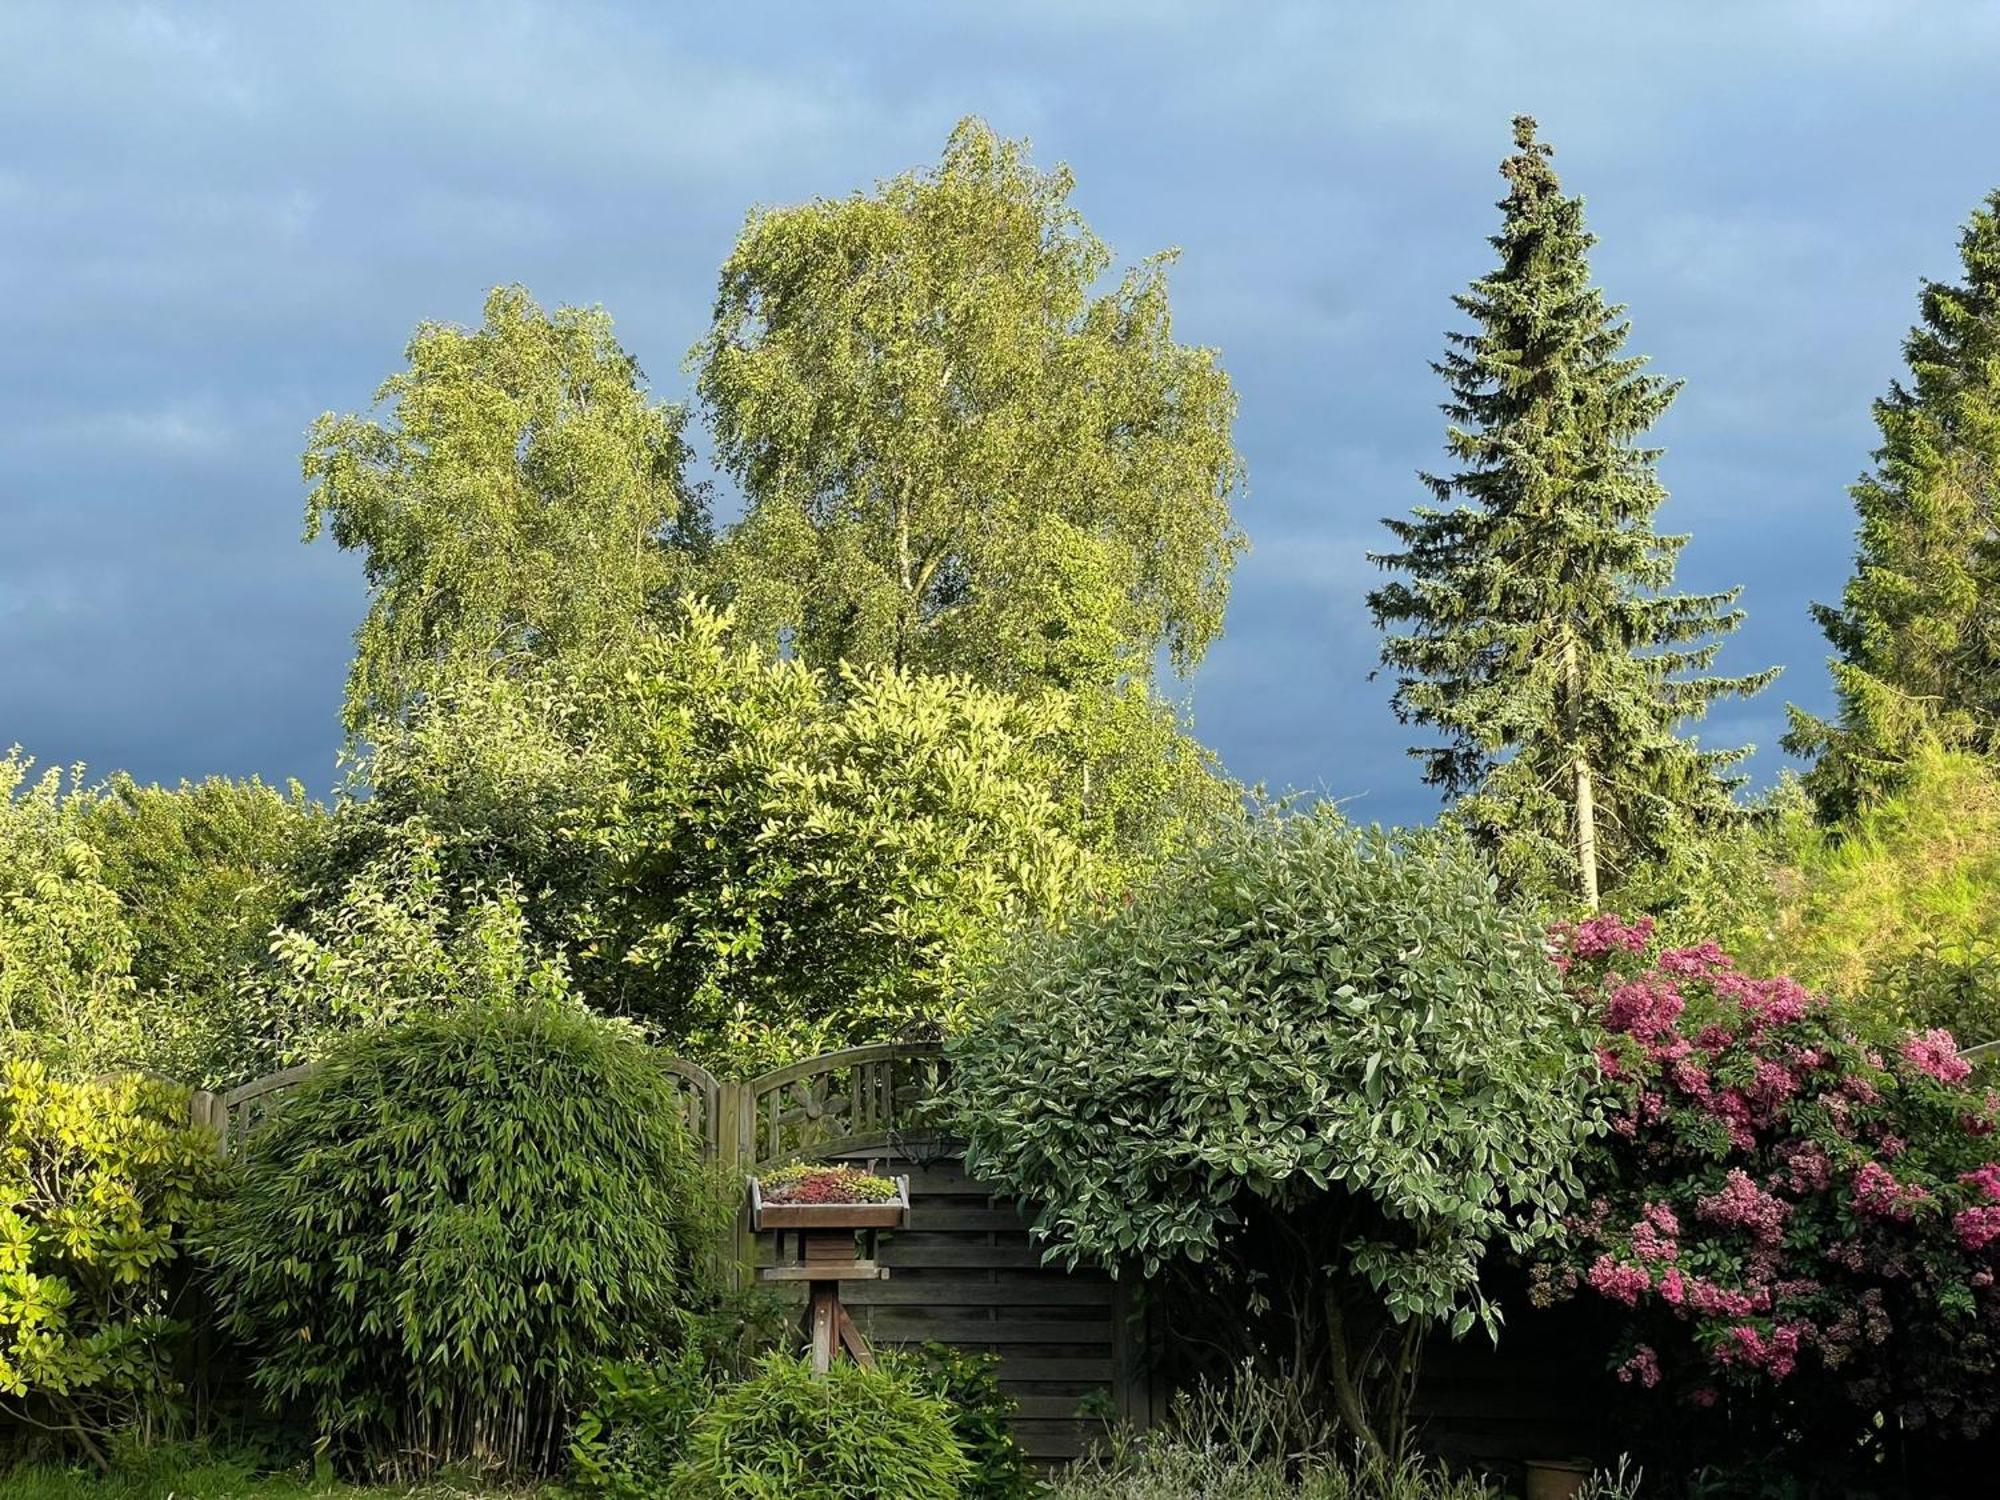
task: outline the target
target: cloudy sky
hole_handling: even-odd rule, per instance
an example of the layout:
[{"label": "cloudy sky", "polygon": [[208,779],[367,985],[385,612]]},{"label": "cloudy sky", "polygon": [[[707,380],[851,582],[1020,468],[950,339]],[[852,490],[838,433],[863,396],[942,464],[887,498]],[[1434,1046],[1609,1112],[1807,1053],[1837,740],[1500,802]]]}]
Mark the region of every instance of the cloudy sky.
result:
[{"label": "cloudy sky", "polygon": [[363,406],[419,319],[475,320],[486,287],[520,280],[545,302],[603,303],[661,394],[679,398],[721,260],[749,207],[848,191],[935,157],[954,120],[973,112],[1076,169],[1081,209],[1124,259],[1182,246],[1173,295],[1182,336],[1218,347],[1239,389],[1251,551],[1237,571],[1226,633],[1189,687],[1199,730],[1241,778],[1342,797],[1365,819],[1412,819],[1431,811],[1386,704],[1363,600],[1380,516],[1408,508],[1443,433],[1432,360],[1454,318],[1447,298],[1485,268],[1510,115],[1536,113],[1600,236],[1598,278],[1635,320],[1634,346],[1688,386],[1664,427],[1667,529],[1693,532],[1681,579],[1694,589],[1742,584],[1749,615],[1724,664],[1788,666],[1777,690],[1709,725],[1714,742],[1757,741],[1759,776],[1776,774],[1785,700],[1823,707],[1828,685],[1807,602],[1837,595],[1851,552],[1845,489],[1872,446],[1867,406],[1894,374],[1920,277],[1951,275],[1957,226],[2000,174],[2000,5],[1813,0],[1656,5],[1400,3],[656,4],[101,4],[0,0],[0,747],[166,780],[221,771],[332,786],[344,663],[366,599],[354,558],[302,544],[298,452],[313,415]]}]

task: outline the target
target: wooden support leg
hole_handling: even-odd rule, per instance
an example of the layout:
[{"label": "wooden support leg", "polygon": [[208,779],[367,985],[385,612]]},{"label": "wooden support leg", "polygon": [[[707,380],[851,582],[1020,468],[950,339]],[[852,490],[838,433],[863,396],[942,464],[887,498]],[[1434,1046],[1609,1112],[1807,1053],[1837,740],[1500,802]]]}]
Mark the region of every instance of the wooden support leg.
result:
[{"label": "wooden support leg", "polygon": [[827,1374],[834,1357],[839,1337],[839,1325],[845,1317],[839,1305],[837,1282],[813,1282],[811,1293],[812,1359],[816,1374]]},{"label": "wooden support leg", "polygon": [[844,1304],[836,1303],[838,1332],[840,1341],[857,1364],[867,1368],[874,1368],[875,1362],[871,1350],[850,1317]]}]

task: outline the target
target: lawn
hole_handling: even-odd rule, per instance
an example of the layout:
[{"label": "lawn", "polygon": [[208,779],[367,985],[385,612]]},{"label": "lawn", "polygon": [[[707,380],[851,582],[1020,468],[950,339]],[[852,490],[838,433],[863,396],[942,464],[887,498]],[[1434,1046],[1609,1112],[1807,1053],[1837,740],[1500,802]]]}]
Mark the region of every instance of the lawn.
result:
[{"label": "lawn", "polygon": [[9,1500],[308,1500],[491,1500],[533,1500],[542,1492],[488,1487],[472,1481],[438,1480],[416,1488],[356,1486],[316,1482],[293,1475],[260,1474],[250,1465],[224,1460],[165,1464],[106,1478],[87,1471],[39,1468],[9,1474],[0,1480],[0,1492]]}]

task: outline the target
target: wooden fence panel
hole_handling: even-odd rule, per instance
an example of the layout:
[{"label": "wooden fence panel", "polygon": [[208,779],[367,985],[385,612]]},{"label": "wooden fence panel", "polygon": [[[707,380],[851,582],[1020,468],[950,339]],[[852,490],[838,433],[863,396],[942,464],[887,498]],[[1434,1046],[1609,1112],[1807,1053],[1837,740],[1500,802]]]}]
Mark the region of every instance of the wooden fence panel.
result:
[{"label": "wooden fence panel", "polygon": [[[681,1059],[663,1059],[680,1092],[682,1115],[708,1159],[754,1174],[800,1158],[852,1162],[911,1177],[911,1212],[906,1229],[882,1237],[880,1257],[892,1273],[886,1281],[849,1283],[842,1294],[865,1338],[884,1348],[938,1341],[999,1355],[1001,1389],[1020,1404],[1012,1427],[1031,1456],[1045,1462],[1073,1457],[1103,1429],[1103,1412],[1144,1424],[1154,1403],[1139,1324],[1121,1287],[1099,1271],[1046,1268],[1017,1207],[966,1175],[955,1150],[937,1137],[921,1108],[945,1076],[946,1061],[936,1044],[883,1044],[827,1054],[744,1083],[717,1081],[706,1069]],[[286,1070],[204,1099],[201,1109],[228,1149],[237,1146],[309,1076],[310,1066]],[[770,1243],[750,1233],[747,1206],[738,1223],[734,1262],[740,1269],[770,1258]]]},{"label": "wooden fence panel", "polygon": [[[880,1236],[878,1259],[891,1270],[888,1280],[847,1282],[841,1297],[865,1337],[877,1349],[917,1345],[934,1340],[998,1355],[1001,1390],[1019,1404],[1010,1426],[1030,1456],[1043,1463],[1073,1458],[1103,1434],[1105,1413],[1143,1420],[1148,1400],[1136,1332],[1122,1288],[1101,1272],[1045,1267],[1027,1232],[1027,1219],[1005,1199],[967,1176],[957,1155],[918,1160],[896,1150],[830,1152],[825,1158],[910,1177],[911,1205],[907,1228]],[[757,1251],[761,1264],[772,1257],[768,1235]]]}]

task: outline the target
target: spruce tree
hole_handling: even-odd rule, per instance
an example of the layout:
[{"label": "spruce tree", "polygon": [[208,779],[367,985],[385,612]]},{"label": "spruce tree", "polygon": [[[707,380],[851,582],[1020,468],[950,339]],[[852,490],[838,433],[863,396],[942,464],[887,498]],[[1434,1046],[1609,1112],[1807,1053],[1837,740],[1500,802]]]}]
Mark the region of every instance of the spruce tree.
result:
[{"label": "spruce tree", "polygon": [[1707,675],[1723,638],[1741,622],[1735,591],[1695,595],[1668,593],[1684,537],[1656,534],[1652,521],[1666,494],[1655,473],[1658,452],[1637,442],[1674,400],[1679,383],[1642,372],[1645,360],[1622,353],[1629,325],[1591,282],[1581,200],[1564,194],[1531,118],[1514,120],[1516,152],[1505,161],[1498,268],[1453,300],[1475,327],[1453,335],[1437,370],[1449,387],[1447,448],[1459,468],[1423,478],[1437,500],[1386,524],[1400,548],[1370,558],[1401,577],[1369,595],[1400,720],[1439,731],[1444,743],[1412,748],[1463,824],[1489,847],[1509,884],[1547,894],[1563,887],[1594,908],[1601,888],[1642,865],[1670,860],[1700,829],[1735,816],[1730,769],[1750,751],[1705,749],[1676,732],[1720,696],[1754,694],[1775,672],[1730,678]]},{"label": "spruce tree", "polygon": [[2000,748],[2000,190],[1973,214],[1960,239],[1963,284],[1924,283],[1920,319],[1904,343],[1910,383],[1895,382],[1873,410],[1882,442],[1874,455],[1875,471],[1850,489],[1859,516],[1856,567],[1839,606],[1815,605],[1814,613],[1832,645],[1839,714],[1832,724],[1794,710],[1785,748],[1816,759],[1805,780],[1823,815],[1835,820],[1901,786],[1915,751],[1927,741],[1987,754]]}]

